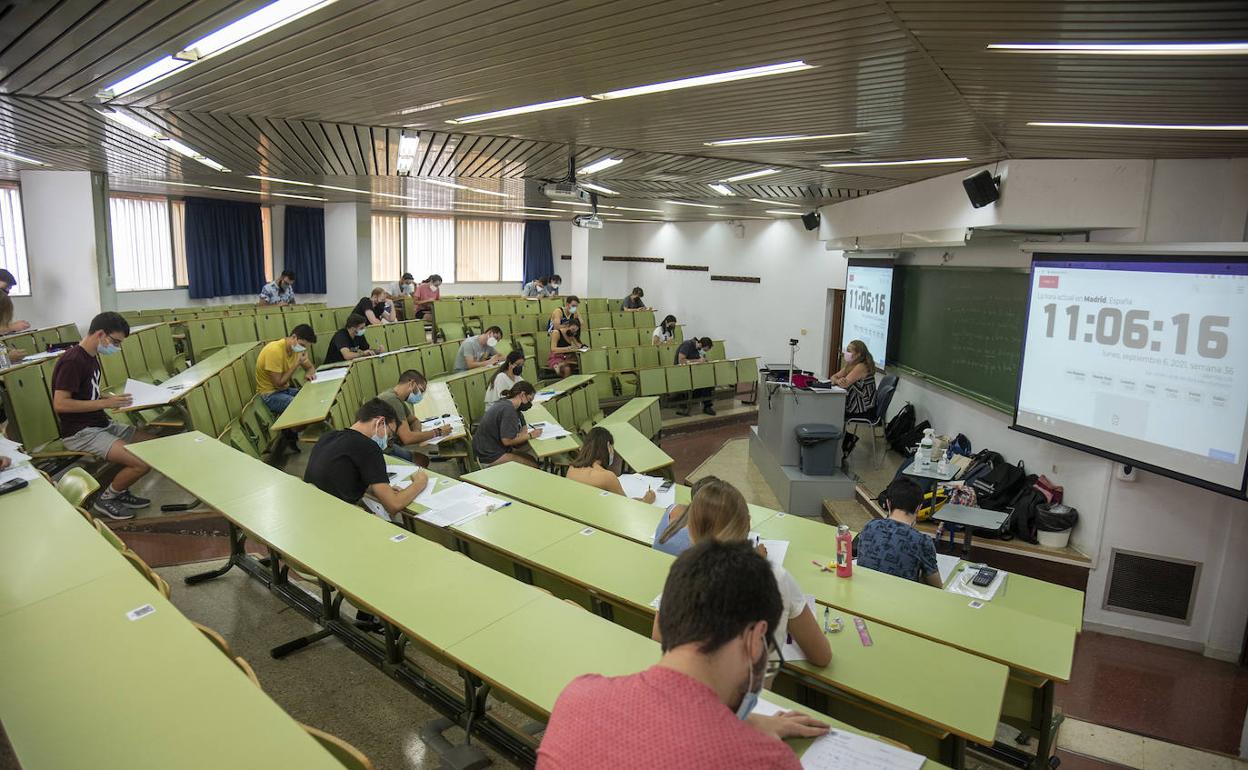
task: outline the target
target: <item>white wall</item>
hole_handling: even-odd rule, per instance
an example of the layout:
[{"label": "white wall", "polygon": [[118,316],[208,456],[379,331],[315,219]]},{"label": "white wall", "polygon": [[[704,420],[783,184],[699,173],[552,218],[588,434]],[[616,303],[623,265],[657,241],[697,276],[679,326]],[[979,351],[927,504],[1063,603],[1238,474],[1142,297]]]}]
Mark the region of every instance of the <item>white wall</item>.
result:
[{"label": "white wall", "polygon": [[[1182,646],[1228,660],[1239,656],[1248,610],[1248,504],[1137,470],[1137,481],[1125,482],[1115,479],[1113,462],[1008,430],[1010,417],[924,382],[903,376],[894,403],[894,411],[907,401],[914,403],[920,419],[929,419],[941,432],[965,432],[976,448],[993,448],[1012,461],[1023,460],[1029,471],[1044,473],[1066,488],[1066,500],[1081,511],[1081,523],[1072,536],[1072,544],[1092,557],[1094,566],[1089,578],[1085,616],[1089,626]],[[1141,208],[1136,227],[1091,232],[1091,241],[1159,242],[1244,240],[1248,229],[1248,159],[1131,161],[1146,170],[1144,190],[1137,190],[1133,165],[1129,183],[1097,182],[1069,177],[1070,190],[1059,182],[1069,166],[1062,161],[1061,173],[1044,173],[1054,197],[1093,202],[1104,198],[1120,214],[1123,197]],[[1202,563],[1202,570],[1191,623],[1186,625],[1148,619],[1102,609],[1110,556],[1114,548]],[[1017,250],[1017,244],[1003,244],[919,251],[901,261],[934,265],[946,251],[953,255],[952,265],[1026,267],[1030,259]],[[943,207],[955,227],[971,216],[957,175],[944,178],[943,187],[927,179],[923,196],[902,196],[893,201],[919,207]],[[930,215],[893,207],[882,195],[854,200],[862,221],[909,221]],[[940,219],[923,219],[925,226],[942,227]],[[878,209],[864,212],[875,198]],[[824,209],[830,213],[846,203]]]}]

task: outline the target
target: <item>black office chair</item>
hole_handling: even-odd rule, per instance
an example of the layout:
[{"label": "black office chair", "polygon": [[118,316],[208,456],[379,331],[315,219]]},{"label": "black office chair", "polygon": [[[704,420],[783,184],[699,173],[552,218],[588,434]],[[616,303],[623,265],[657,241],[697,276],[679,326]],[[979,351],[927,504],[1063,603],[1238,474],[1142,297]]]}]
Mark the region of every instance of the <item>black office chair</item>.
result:
[{"label": "black office chair", "polygon": [[[877,454],[876,428],[881,428],[885,425],[888,409],[896,390],[898,379],[897,375],[888,375],[882,378],[876,392],[876,412],[874,418],[870,419],[861,417],[852,418],[846,421],[846,429],[849,425],[862,424],[870,426],[872,442],[872,451],[877,469],[882,463],[882,456]],[[854,431],[855,437],[858,432]]]}]

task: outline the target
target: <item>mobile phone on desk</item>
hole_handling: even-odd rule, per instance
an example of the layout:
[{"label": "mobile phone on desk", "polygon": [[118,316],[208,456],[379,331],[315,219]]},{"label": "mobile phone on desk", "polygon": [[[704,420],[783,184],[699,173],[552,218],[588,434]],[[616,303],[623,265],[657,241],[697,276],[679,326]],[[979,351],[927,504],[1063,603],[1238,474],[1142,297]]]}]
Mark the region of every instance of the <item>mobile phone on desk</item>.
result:
[{"label": "mobile phone on desk", "polygon": [[667,492],[673,487],[674,483],[672,480],[667,480],[662,483],[658,489],[659,492]]},{"label": "mobile phone on desk", "polygon": [[6,494],[28,487],[28,480],[17,478],[0,485],[0,495]]}]

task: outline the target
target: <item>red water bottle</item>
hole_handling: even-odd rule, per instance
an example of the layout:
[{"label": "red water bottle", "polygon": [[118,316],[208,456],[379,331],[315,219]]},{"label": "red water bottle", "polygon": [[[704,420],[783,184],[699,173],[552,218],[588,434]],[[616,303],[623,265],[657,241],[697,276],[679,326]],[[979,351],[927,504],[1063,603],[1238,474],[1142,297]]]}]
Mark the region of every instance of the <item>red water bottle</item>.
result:
[{"label": "red water bottle", "polygon": [[839,524],[836,539],[837,544],[836,555],[836,573],[838,577],[852,577],[852,539],[848,526]]}]

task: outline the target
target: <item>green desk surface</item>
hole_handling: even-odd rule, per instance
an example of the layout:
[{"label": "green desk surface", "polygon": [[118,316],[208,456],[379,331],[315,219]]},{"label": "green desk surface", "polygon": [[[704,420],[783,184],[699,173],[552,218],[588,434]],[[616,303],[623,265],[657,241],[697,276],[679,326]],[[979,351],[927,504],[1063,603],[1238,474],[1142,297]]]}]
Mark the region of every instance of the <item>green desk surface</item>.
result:
[{"label": "green desk surface", "polygon": [[619,535],[647,546],[651,545],[662,511],[657,507],[608,492],[518,463],[507,463],[465,475],[463,479],[482,487],[561,515],[589,526]]},{"label": "green desk surface", "polygon": [[324,381],[305,382],[299,389],[294,399],[278,417],[270,428],[275,433],[285,430],[323,423],[328,417],[331,409],[345,380],[341,377]]},{"label": "green desk surface", "polygon": [[[572,434],[564,438],[529,440],[528,445],[532,451],[539,459],[543,459],[568,452],[576,452],[581,446],[581,441]],[[546,409],[544,404],[533,403],[531,407],[525,414],[525,420],[530,425],[540,422],[558,424],[558,420]],[[504,465],[513,465],[517,463],[507,463]]]},{"label": "green desk surface", "polygon": [[198,431],[190,431],[128,446],[130,451],[182,488],[190,492],[210,506],[219,509],[239,498],[253,493],[262,485],[296,479],[276,469],[270,474],[261,472],[256,466],[269,467],[226,445]]},{"label": "green desk surface", "polygon": [[583,527],[580,523],[519,502],[513,502],[509,505],[454,527],[453,531],[464,537],[481,543],[520,559],[531,560],[544,549],[581,531]]},{"label": "green desk surface", "polygon": [[502,688],[539,714],[549,714],[559,693],[575,677],[588,673],[616,676],[638,672],[654,664],[660,657],[659,644],[580,608],[535,591],[539,595],[521,611],[510,615],[445,650],[460,664],[488,680],[502,683]]},{"label": "green desk surface", "polygon": [[[751,519],[751,526],[756,532],[761,524],[780,514],[776,510],[753,504],[747,503]],[[676,484],[675,489],[676,502],[687,505],[691,500],[691,486]]]},{"label": "green desk surface", "polygon": [[800,585],[821,603],[908,631],[1029,673],[1063,682],[1069,681],[1073,656],[1075,631],[1073,627],[989,602],[977,609],[970,607],[971,598],[867,569],[856,569],[851,579],[837,578],[834,572],[822,572],[812,561],[828,562],[835,552],[827,550],[807,550],[801,543],[791,542],[784,564]]},{"label": "green desk surface", "polygon": [[653,612],[650,603],[661,593],[673,559],[670,555],[613,534],[591,528],[586,528],[533,554],[530,560],[546,570],[603,595],[625,602],[645,613]]},{"label": "green desk surface", "polygon": [[185,397],[188,391],[200,385],[218,374],[260,343],[247,342],[226,346],[162,383],[161,387],[170,388],[181,386],[182,390],[172,399],[173,403]]},{"label": "green desk surface", "polygon": [[[420,403],[411,408],[414,415],[423,420],[430,420],[444,416],[461,417],[448,387],[444,382],[430,382]],[[445,442],[463,438],[467,435],[463,428],[457,428],[447,437],[442,439],[439,445]],[[429,446],[427,442],[421,446]]]},{"label": "green desk surface", "polygon": [[41,478],[29,482],[26,488],[0,497],[0,615],[9,613],[116,571],[134,569],[118,557],[118,553],[57,491],[48,481]]},{"label": "green desk surface", "polygon": [[611,432],[616,453],[636,472],[647,473],[671,466],[675,461],[628,422],[618,422],[608,424],[599,423]]},{"label": "green desk surface", "polygon": [[605,417],[599,424],[603,425],[629,421],[649,409],[654,403],[658,401],[657,397],[634,397]]},{"label": "green desk surface", "polygon": [[788,540],[793,545],[808,551],[824,552],[835,555],[836,527],[806,517],[777,512],[774,516],[754,526],[754,530],[766,539]]},{"label": "green desk surface", "polygon": [[[114,551],[112,557],[123,569],[0,618],[0,718],[23,768],[91,768],[95,770],[214,770],[255,766],[257,761],[307,769],[341,770],[341,766]],[[156,611],[131,622],[126,613],[149,603]],[[44,564],[59,570],[71,565],[64,558]],[[110,718],[125,713],[132,718]]]},{"label": "green desk surface", "polygon": [[542,391],[554,391],[561,394],[569,392],[579,387],[591,384],[594,378],[592,374],[579,374],[577,375],[572,375],[539,389]]}]

